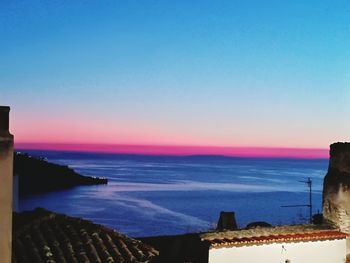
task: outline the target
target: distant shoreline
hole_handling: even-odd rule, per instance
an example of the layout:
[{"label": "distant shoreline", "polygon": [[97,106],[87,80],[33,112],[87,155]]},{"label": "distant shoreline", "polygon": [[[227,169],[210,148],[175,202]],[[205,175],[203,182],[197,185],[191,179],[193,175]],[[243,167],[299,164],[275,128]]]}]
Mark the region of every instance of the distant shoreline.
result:
[{"label": "distant shoreline", "polygon": [[118,154],[133,155],[168,156],[177,156],[181,157],[196,156],[217,156],[229,158],[248,158],[269,159],[273,158],[284,159],[328,159],[329,155],[329,151],[325,149],[287,148],[248,147],[220,147],[182,146],[163,146],[141,145],[108,145],[86,144],[57,144],[35,143],[17,143],[15,146],[16,150],[21,151],[27,150],[44,151],[57,151],[85,153]]},{"label": "distant shoreline", "polygon": [[108,179],[99,177],[84,176],[76,172],[66,165],[55,164],[47,161],[46,158],[36,156],[34,157],[26,153],[15,152],[14,157],[14,174],[19,176],[19,195],[24,196],[30,194],[35,194],[53,191],[84,185],[108,184]]}]

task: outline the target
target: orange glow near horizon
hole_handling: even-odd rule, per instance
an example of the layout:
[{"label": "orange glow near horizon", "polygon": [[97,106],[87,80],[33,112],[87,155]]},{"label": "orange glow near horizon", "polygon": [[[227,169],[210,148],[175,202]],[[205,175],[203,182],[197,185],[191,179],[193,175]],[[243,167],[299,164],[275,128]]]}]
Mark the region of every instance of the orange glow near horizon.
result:
[{"label": "orange glow near horizon", "polygon": [[165,155],[179,156],[194,155],[221,155],[235,157],[246,157],[269,158],[290,158],[313,159],[321,159],[328,158],[328,150],[326,149],[285,148],[252,147],[224,147],[202,146],[182,146],[148,145],[127,145],[117,144],[113,145],[101,144],[64,144],[42,143],[15,143],[15,149],[40,150],[50,150],[69,151],[92,152],[127,154]]}]

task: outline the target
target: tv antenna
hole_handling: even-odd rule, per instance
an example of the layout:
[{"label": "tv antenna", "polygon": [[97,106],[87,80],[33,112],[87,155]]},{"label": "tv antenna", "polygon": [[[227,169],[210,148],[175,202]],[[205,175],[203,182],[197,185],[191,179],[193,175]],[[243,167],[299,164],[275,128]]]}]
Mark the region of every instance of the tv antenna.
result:
[{"label": "tv antenna", "polygon": [[298,181],[298,182],[305,183],[309,189],[309,204],[295,205],[290,205],[280,206],[284,208],[291,207],[309,207],[309,221],[311,225],[312,223],[312,181],[310,177],[308,177],[307,180],[302,181]]}]

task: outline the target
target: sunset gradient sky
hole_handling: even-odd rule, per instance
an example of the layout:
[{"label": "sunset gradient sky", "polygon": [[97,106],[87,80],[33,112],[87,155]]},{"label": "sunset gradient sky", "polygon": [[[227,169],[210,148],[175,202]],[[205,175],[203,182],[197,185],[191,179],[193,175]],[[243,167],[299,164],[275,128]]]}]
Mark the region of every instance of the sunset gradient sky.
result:
[{"label": "sunset gradient sky", "polygon": [[90,150],[106,147],[97,145],[153,145],[198,146],[198,153],[207,153],[204,149],[223,149],[229,147],[249,147],[257,152],[260,147],[328,149],[330,142],[350,140],[350,1],[279,1],[241,0],[219,1],[62,1],[34,1],[2,1],[0,11],[0,104],[11,106],[11,129],[17,145],[51,144],[58,148],[57,144],[92,145]]}]

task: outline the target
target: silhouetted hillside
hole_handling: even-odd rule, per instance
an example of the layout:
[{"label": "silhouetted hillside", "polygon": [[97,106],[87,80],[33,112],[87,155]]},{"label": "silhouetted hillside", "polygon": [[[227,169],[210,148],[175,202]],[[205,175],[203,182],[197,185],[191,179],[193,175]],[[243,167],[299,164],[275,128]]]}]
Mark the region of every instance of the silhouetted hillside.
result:
[{"label": "silhouetted hillside", "polygon": [[24,196],[22,195],[44,192],[72,187],[82,185],[107,184],[107,180],[108,179],[88,176],[83,176],[77,173],[72,169],[67,166],[59,165],[47,162],[47,161],[41,158],[32,157],[27,154],[15,153],[14,158],[14,174],[19,175],[19,195]]}]

